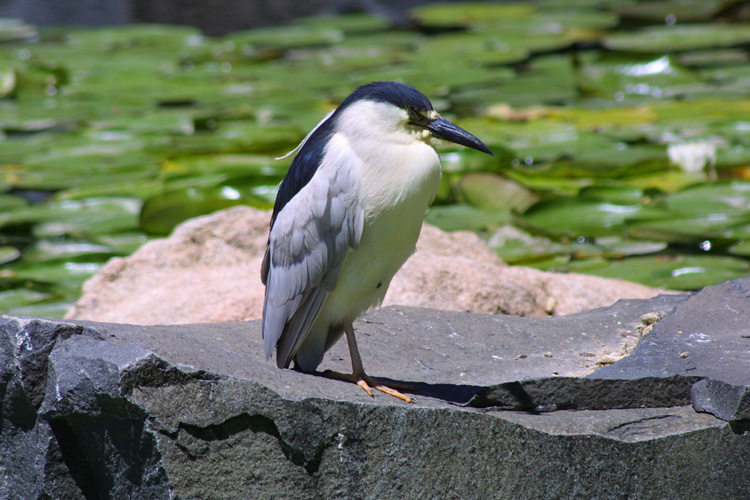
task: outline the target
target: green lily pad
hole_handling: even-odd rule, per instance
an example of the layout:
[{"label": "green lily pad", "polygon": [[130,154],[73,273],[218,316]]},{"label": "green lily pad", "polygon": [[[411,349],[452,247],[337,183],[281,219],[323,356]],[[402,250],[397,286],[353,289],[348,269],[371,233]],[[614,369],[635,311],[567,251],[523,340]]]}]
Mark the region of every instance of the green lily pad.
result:
[{"label": "green lily pad", "polygon": [[750,182],[720,182],[722,183],[701,184],[688,187],[670,195],[666,199],[666,205],[669,210],[681,214],[712,214],[741,215],[750,213]]},{"label": "green lily pad", "polygon": [[0,194],[0,210],[5,211],[27,206],[28,202],[24,198],[20,196],[9,194]]},{"label": "green lily pad", "polygon": [[86,29],[76,29],[69,32],[66,37],[67,44],[73,48],[84,48],[90,51],[119,52],[134,51],[139,49],[152,51],[158,49],[176,50],[187,46],[191,44],[195,45],[202,41],[202,36],[198,29],[185,26],[149,24],[134,24],[123,26],[112,26],[104,28]]},{"label": "green lily pad", "polygon": [[126,198],[103,198],[74,201],[56,202],[21,208],[6,212],[0,213],[0,228],[34,224],[33,232],[38,237],[48,236],[57,237],[64,234],[78,235],[108,233],[114,233],[128,229],[133,229],[137,227],[137,215],[140,205],[140,201]]},{"label": "green lily pad", "polygon": [[446,27],[465,26],[477,23],[493,21],[512,21],[527,18],[536,13],[536,9],[533,5],[520,3],[500,4],[465,2],[467,3],[448,3],[419,6],[410,11],[410,16],[421,25],[435,28]]},{"label": "green lily pad", "polygon": [[10,315],[25,316],[40,318],[63,319],[69,310],[73,307],[74,303],[70,301],[45,302],[10,308],[5,312]]},{"label": "green lily pad", "polygon": [[571,123],[580,128],[598,131],[623,127],[641,126],[655,122],[658,118],[657,114],[648,106],[600,108],[586,108],[570,106],[565,107],[547,108],[548,117]]},{"label": "green lily pad", "polygon": [[641,21],[662,22],[669,19],[673,23],[677,22],[681,23],[703,21],[709,21],[720,9],[726,2],[722,0],[681,0],[679,1],[659,1],[639,2],[615,7],[614,12],[622,18]]},{"label": "green lily pad", "polygon": [[344,41],[344,34],[341,30],[319,25],[308,24],[304,25],[293,25],[281,27],[262,28],[235,33],[225,38],[225,39],[242,47],[244,51],[250,51],[257,47],[272,47],[284,50],[307,47],[326,46]]},{"label": "green lily pad", "polygon": [[94,256],[114,256],[113,250],[106,246],[91,243],[84,240],[75,241],[61,240],[45,240],[43,239],[24,252],[24,262],[40,262],[52,260],[69,259],[78,258],[85,255]]},{"label": "green lily pad", "polygon": [[501,33],[471,32],[454,33],[426,39],[418,45],[415,57],[424,60],[454,60],[472,64],[505,64],[522,61],[529,56],[529,52],[526,48],[513,43],[507,38],[503,37]]},{"label": "green lily pad", "polygon": [[164,193],[146,200],[143,205],[140,216],[140,227],[145,231],[152,234],[169,234],[176,225],[190,218],[211,213],[226,208],[239,205],[247,205],[266,209],[271,208],[273,204],[246,189],[238,189],[231,186],[220,186],[218,187],[196,188],[188,188]]},{"label": "green lily pad", "polygon": [[612,50],[654,53],[684,51],[705,48],[728,47],[746,44],[750,42],[750,31],[745,25],[733,24],[712,23],[706,24],[662,26],[649,27],[637,31],[617,33],[607,37],[603,41],[604,46]]},{"label": "green lily pad", "polygon": [[729,254],[742,257],[750,257],[750,240],[742,240],[729,247],[727,251]]},{"label": "green lily pad", "polygon": [[647,190],[631,187],[627,187],[611,185],[595,185],[583,187],[579,193],[579,199],[597,200],[616,204],[629,205],[634,205],[643,203],[659,193],[654,190]]},{"label": "green lily pad", "polygon": [[578,85],[584,91],[591,94],[611,97],[622,100],[629,95],[653,98],[676,95],[694,90],[690,85],[706,87],[693,72],[681,66],[672,58],[666,55],[659,56],[609,53],[595,55],[583,55],[579,58],[578,73]]},{"label": "green lily pad", "polygon": [[21,253],[17,248],[10,246],[0,246],[0,265],[6,264],[6,263],[14,261],[20,257]]},{"label": "green lily pad", "polygon": [[25,306],[44,301],[53,297],[55,295],[34,290],[22,288],[17,288],[19,289],[7,290],[0,292],[0,314],[7,314],[9,310],[18,307]]},{"label": "green lily pad", "polygon": [[105,246],[111,249],[115,253],[119,255],[130,255],[148,241],[148,236],[143,232],[131,231],[133,232],[122,232],[114,234],[108,234],[92,235],[90,240],[96,244]]},{"label": "green lily pad", "polygon": [[460,199],[476,207],[497,210],[517,210],[522,212],[538,200],[537,196],[522,186],[512,181],[490,173],[472,173],[465,175],[458,180],[457,185]]},{"label": "green lily pad", "polygon": [[69,283],[76,287],[91,276],[103,266],[103,262],[93,261],[85,262],[87,261],[52,261],[41,265],[36,263],[27,264],[23,264],[0,270],[0,279],[3,279],[22,283],[31,282],[42,284],[52,284]]},{"label": "green lily pad", "polygon": [[510,221],[510,214],[505,211],[484,209],[462,204],[453,204],[455,205],[438,206],[434,206],[429,209],[426,215],[425,220],[429,223],[445,231],[456,231],[460,230],[473,231],[479,231],[502,226],[506,224]]},{"label": "green lily pad", "polygon": [[593,200],[566,198],[557,198],[541,201],[532,206],[524,213],[515,217],[514,221],[522,227],[531,231],[556,237],[578,238],[582,236],[589,237],[597,237],[623,234],[626,220],[634,218],[649,219],[659,217],[664,217],[664,211],[654,207],[643,206],[639,204],[617,204]]},{"label": "green lily pad", "polygon": [[[457,150],[441,152],[440,154],[443,173],[495,172],[501,172],[507,170],[516,154],[502,145],[495,144],[488,140],[493,156],[468,148]],[[455,146],[451,147],[450,143],[446,143],[445,147],[455,149]]]},{"label": "green lily pad", "polygon": [[636,218],[627,222],[626,228],[627,234],[634,238],[655,240],[686,245],[692,245],[696,247],[707,240],[712,245],[726,245],[735,241],[737,237],[731,230],[736,227],[750,222],[750,215],[737,215],[733,216],[719,213],[717,214],[703,214],[695,216],[682,217],[672,214],[662,214],[661,218],[646,220],[640,220]]},{"label": "green lily pad", "polygon": [[487,244],[504,262],[517,265],[526,265],[531,262],[545,260],[554,256],[570,254],[567,245],[541,236],[534,236],[509,224],[500,228],[488,237]]},{"label": "green lily pad", "polygon": [[629,256],[652,254],[660,252],[667,249],[668,245],[667,242],[642,240],[635,240],[625,239],[618,236],[612,236],[608,237],[595,238],[595,245],[602,249],[602,256],[612,259],[618,259]]},{"label": "green lily pad", "polygon": [[[690,67],[710,67],[717,66],[722,67],[728,65],[747,63],[750,59],[750,55],[745,51],[740,49],[718,49],[716,50],[703,50],[691,52],[681,53],[678,58],[679,61],[682,65]],[[742,67],[743,71],[748,68]]]},{"label": "green lily pad", "polygon": [[609,266],[603,268],[590,270],[586,272],[602,277],[623,279],[654,287],[679,290],[694,290],[747,276],[750,269],[748,261],[739,258],[704,255],[704,256],[679,255],[677,256],[652,256],[634,257],[612,262]]},{"label": "green lily pad", "polygon": [[[516,107],[531,106],[542,104],[556,105],[574,100],[579,94],[574,67],[569,56],[565,55],[548,55],[533,58],[528,64],[529,71],[518,74],[516,78],[502,82],[497,88],[490,89],[492,97],[489,103],[506,102]],[[466,100],[466,95],[459,95],[455,99]],[[550,85],[550,81],[554,81],[556,85]]]}]

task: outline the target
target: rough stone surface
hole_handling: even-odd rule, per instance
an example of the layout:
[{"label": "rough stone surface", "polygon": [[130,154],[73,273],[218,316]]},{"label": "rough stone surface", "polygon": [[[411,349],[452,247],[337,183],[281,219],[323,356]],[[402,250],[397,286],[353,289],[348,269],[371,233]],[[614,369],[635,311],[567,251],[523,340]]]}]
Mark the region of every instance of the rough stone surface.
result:
[{"label": "rough stone surface", "polygon": [[[524,318],[394,307],[371,313],[355,324],[364,362],[371,375],[413,384],[415,403],[407,404],[379,393],[372,399],[352,384],[278,368],[263,359],[259,322],[151,326],[9,317],[0,318],[0,465],[3,475],[0,498],[402,499],[407,498],[485,499],[489,498],[706,499],[749,498],[750,419],[747,414],[750,340],[745,333],[750,320],[749,278],[687,294],[623,301],[610,307],[564,317]],[[327,354],[322,369],[347,370],[349,363],[343,343]]]},{"label": "rough stone surface", "polygon": [[[84,285],[82,297],[68,315],[69,319],[146,324],[180,324],[257,319],[261,317],[264,288],[260,280],[260,267],[268,235],[269,213],[246,207],[237,207],[185,222],[167,239],[147,243],[130,257],[114,259]],[[623,298],[648,298],[658,294],[659,290],[628,282],[574,274],[554,274],[527,268],[507,266],[475,234],[464,232],[446,233],[425,224],[415,253],[394,278],[383,305],[397,304],[446,310],[530,316],[564,315],[609,305]]]}]

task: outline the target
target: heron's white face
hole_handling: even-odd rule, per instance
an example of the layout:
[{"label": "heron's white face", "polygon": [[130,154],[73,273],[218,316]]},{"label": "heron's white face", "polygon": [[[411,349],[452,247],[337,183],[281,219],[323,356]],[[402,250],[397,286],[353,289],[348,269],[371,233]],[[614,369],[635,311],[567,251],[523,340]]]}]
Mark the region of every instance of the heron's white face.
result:
[{"label": "heron's white face", "polygon": [[345,109],[339,119],[337,130],[354,141],[407,144],[417,142],[428,142],[431,136],[431,132],[418,124],[420,120],[426,122],[436,119],[439,115],[434,110],[424,113],[403,109],[387,103],[366,100],[362,100],[351,105]]}]

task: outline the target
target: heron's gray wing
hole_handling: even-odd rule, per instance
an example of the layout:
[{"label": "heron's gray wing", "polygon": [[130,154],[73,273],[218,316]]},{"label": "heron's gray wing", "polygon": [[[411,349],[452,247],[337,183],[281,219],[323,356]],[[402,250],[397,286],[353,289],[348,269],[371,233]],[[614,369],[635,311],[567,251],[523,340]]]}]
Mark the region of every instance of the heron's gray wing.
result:
[{"label": "heron's gray wing", "polygon": [[262,272],[265,277],[266,289],[263,320],[263,333],[266,356],[270,357],[277,347],[277,364],[281,367],[288,367],[319,313],[329,292],[333,288],[350,249],[358,246],[364,222],[363,212],[358,203],[358,182],[359,160],[343,139],[334,136],[335,147],[327,148],[336,154],[327,153],[313,177],[284,207],[278,214],[271,230]]}]

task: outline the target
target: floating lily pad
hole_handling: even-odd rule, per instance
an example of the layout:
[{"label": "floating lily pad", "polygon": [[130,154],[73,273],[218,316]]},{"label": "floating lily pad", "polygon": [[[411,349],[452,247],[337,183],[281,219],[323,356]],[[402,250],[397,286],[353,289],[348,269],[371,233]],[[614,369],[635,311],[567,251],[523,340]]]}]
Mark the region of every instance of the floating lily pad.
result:
[{"label": "floating lily pad", "polygon": [[426,39],[419,44],[415,57],[430,60],[437,60],[442,59],[457,60],[474,64],[505,64],[522,61],[529,56],[529,52],[525,47],[515,44],[501,33],[469,32],[444,35]]},{"label": "floating lily pad", "polygon": [[750,55],[745,50],[737,49],[720,49],[716,50],[703,50],[692,52],[681,53],[678,58],[681,64],[691,67],[704,67],[722,66],[747,63],[750,59]]},{"label": "floating lily pad", "polygon": [[509,21],[527,18],[536,13],[536,8],[530,4],[515,3],[505,4],[479,3],[467,2],[452,4],[448,3],[428,5],[417,7],[410,11],[411,17],[424,26],[440,28],[445,27],[466,26],[476,23],[481,23],[495,21]]},{"label": "floating lily pad", "polygon": [[15,195],[9,194],[0,194],[0,210],[5,211],[27,206],[28,202],[23,197]]},{"label": "floating lily pad", "polygon": [[140,216],[140,227],[145,231],[152,234],[169,234],[176,225],[190,218],[211,213],[218,210],[239,205],[247,205],[267,209],[274,206],[266,200],[245,189],[240,190],[230,186],[219,186],[221,187],[197,188],[188,188],[164,193],[146,200],[143,205]]},{"label": "floating lily pad", "polygon": [[721,182],[723,183],[703,184],[688,187],[670,195],[666,199],[666,205],[668,209],[680,214],[713,214],[736,215],[750,214],[750,182]]},{"label": "floating lily pad", "polygon": [[29,305],[47,300],[53,297],[55,295],[34,290],[22,288],[17,288],[19,289],[7,290],[0,292],[0,311],[7,311],[13,308]]},{"label": "floating lily pad", "polygon": [[136,231],[126,232],[111,234],[91,235],[91,241],[97,244],[105,246],[111,249],[115,253],[119,255],[129,255],[141,246],[148,241],[148,237],[144,232]]},{"label": "floating lily pad", "polygon": [[664,217],[664,211],[654,207],[649,207],[638,204],[617,204],[593,200],[566,198],[558,198],[538,202],[521,215],[517,215],[514,220],[523,227],[534,232],[559,237],[577,238],[581,236],[592,237],[598,237],[622,234],[627,219],[637,218],[646,219]]},{"label": "floating lily pad", "polygon": [[457,186],[460,199],[476,207],[497,210],[517,210],[522,212],[538,200],[537,196],[522,186],[512,181],[493,174],[485,173],[464,174],[458,181]]},{"label": "floating lily pad", "polygon": [[230,35],[225,39],[240,46],[245,50],[251,50],[255,47],[264,47],[268,46],[283,49],[288,49],[331,45],[343,41],[345,35],[341,30],[323,26],[309,24],[303,25],[293,25],[282,27],[263,28],[240,32]]},{"label": "floating lily pad", "polygon": [[612,50],[653,53],[658,52],[670,52],[692,50],[703,48],[728,47],[750,43],[750,30],[744,25],[712,23],[691,25],[687,24],[679,24],[671,26],[662,26],[650,27],[636,31],[619,33],[606,37],[603,41],[604,46]]},{"label": "floating lily pad", "polygon": [[11,307],[6,310],[7,314],[19,316],[27,316],[40,318],[63,319],[69,310],[73,307],[74,303],[70,301],[62,300],[64,301],[46,302],[15,307]]},{"label": "floating lily pad", "polygon": [[633,95],[652,98],[677,95],[695,90],[690,85],[705,87],[696,74],[681,66],[667,55],[651,56],[641,56],[630,54],[605,53],[598,56],[581,56],[578,68],[578,83],[580,88],[588,93],[610,97],[621,100],[626,96]]},{"label": "floating lily pad", "polygon": [[50,236],[59,236],[65,234],[79,235],[90,234],[103,234],[114,233],[128,229],[133,229],[137,227],[137,214],[140,204],[140,200],[130,199],[103,198],[74,201],[54,202],[46,204],[21,208],[6,212],[0,213],[0,228],[4,227],[34,224],[34,233],[37,237]]},{"label": "floating lily pad", "polygon": [[84,240],[75,241],[61,240],[45,240],[43,239],[24,252],[24,262],[40,262],[53,260],[78,258],[85,255],[108,256],[114,256],[113,250],[109,247],[90,243]]},{"label": "floating lily pad", "polygon": [[139,49],[153,50],[158,49],[166,49],[173,50],[201,43],[202,37],[198,29],[185,26],[148,24],[136,24],[123,26],[112,26],[104,28],[84,29],[76,29],[69,32],[66,37],[67,43],[72,47],[84,48],[90,51],[103,51],[108,52],[131,51]]},{"label": "floating lily pad", "polygon": [[14,261],[20,257],[21,253],[17,248],[10,246],[0,246],[0,265],[6,264],[6,263]]},{"label": "floating lily pad", "polygon": [[682,217],[672,214],[664,215],[660,218],[648,220],[640,220],[636,218],[627,222],[627,234],[635,238],[657,240],[685,245],[691,245],[696,248],[705,241],[713,245],[727,245],[740,238],[732,230],[733,228],[750,222],[750,215],[743,216],[739,215],[733,216],[719,213],[717,214],[703,214],[695,216]]},{"label": "floating lily pad", "polygon": [[505,225],[490,235],[487,240],[488,246],[500,256],[502,260],[510,264],[527,264],[534,261],[541,261],[554,256],[569,255],[568,246],[564,244],[545,237],[532,235],[511,225]]},{"label": "floating lily pad", "polygon": [[459,230],[478,231],[499,227],[506,224],[510,221],[510,213],[496,210],[483,209],[464,204],[455,204],[444,206],[434,206],[429,209],[426,215],[425,220],[429,223],[434,225],[445,231],[455,231]]},{"label": "floating lily pad", "polygon": [[679,256],[652,256],[634,257],[612,262],[606,267],[588,270],[590,274],[610,278],[618,278],[660,288],[682,290],[693,290],[747,276],[750,268],[746,260],[730,257],[677,255]]},{"label": "floating lily pad", "polygon": [[681,23],[701,21],[708,21],[727,3],[723,0],[681,0],[679,1],[659,1],[639,2],[621,6],[616,6],[614,10],[616,14],[626,19],[655,22],[663,22],[668,19],[671,23]]},{"label": "floating lily pad", "polygon": [[57,285],[67,283],[77,288],[83,281],[91,276],[103,266],[103,261],[52,261],[40,265],[36,263],[28,264],[23,264],[0,270],[0,279],[19,282],[33,282],[41,284],[52,284]]},{"label": "floating lily pad", "polygon": [[594,200],[617,204],[628,205],[637,205],[649,201],[651,197],[657,195],[657,191],[651,190],[647,191],[643,189],[610,185],[595,185],[583,187],[579,193],[579,199]]}]

